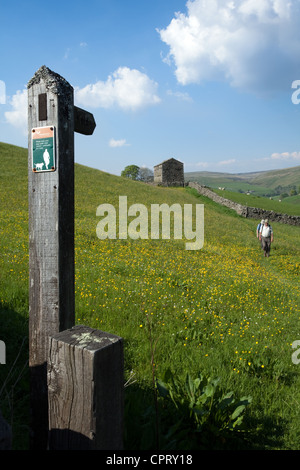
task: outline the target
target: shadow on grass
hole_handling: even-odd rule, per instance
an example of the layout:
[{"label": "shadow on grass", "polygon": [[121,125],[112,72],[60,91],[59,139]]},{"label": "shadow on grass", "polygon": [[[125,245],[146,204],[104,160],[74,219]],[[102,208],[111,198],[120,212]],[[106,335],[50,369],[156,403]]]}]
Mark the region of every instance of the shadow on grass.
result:
[{"label": "shadow on grass", "polygon": [[5,343],[6,351],[6,357],[5,364],[0,364],[0,409],[4,418],[11,427],[12,431],[12,450],[27,450],[29,447],[29,378],[28,355],[28,320],[19,313],[7,307],[0,306],[0,339]]},{"label": "shadow on grass", "polygon": [[[208,431],[196,432],[190,421],[186,418],[189,414],[189,409],[185,410],[183,418],[179,418],[175,408],[164,400],[160,398],[157,409],[154,391],[149,387],[140,387],[137,383],[129,385],[125,388],[124,445],[124,450],[275,450],[282,448],[283,438],[287,423],[278,420],[279,417],[262,415],[261,421],[252,415],[251,408],[247,413],[244,420],[245,430],[241,432],[220,432],[212,427]],[[29,450],[30,392],[28,358],[28,320],[15,311],[7,307],[0,307],[0,339],[6,344],[6,364],[0,364],[0,409],[5,419],[10,425],[12,429],[13,441],[13,450]]]},{"label": "shadow on grass", "polygon": [[190,409],[185,409],[183,418],[179,416],[176,409],[163,401],[159,401],[158,413],[156,413],[155,401],[153,390],[146,388],[142,389],[137,384],[128,386],[125,390],[125,423],[124,446],[125,450],[138,451],[138,450],[151,451],[155,450],[168,451],[177,450],[193,451],[208,450],[212,451],[219,450],[238,450],[242,451],[257,450],[274,450],[281,449],[285,427],[285,422],[279,423],[278,417],[263,417],[261,422],[251,416],[250,410],[245,417],[243,425],[240,431],[220,430],[212,424],[200,432],[196,431],[195,427],[189,419]]}]

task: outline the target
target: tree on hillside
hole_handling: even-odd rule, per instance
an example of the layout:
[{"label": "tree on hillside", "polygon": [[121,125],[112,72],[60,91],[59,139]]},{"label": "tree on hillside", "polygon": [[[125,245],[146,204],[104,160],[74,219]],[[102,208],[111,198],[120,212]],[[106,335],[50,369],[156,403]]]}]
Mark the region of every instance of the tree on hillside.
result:
[{"label": "tree on hillside", "polygon": [[122,176],[135,180],[139,179],[139,175],[140,169],[137,165],[129,165],[125,167],[125,169],[121,172],[121,176]]},{"label": "tree on hillside", "polygon": [[144,182],[148,182],[153,181],[154,177],[154,171],[146,167],[141,167],[139,173],[139,180]]}]

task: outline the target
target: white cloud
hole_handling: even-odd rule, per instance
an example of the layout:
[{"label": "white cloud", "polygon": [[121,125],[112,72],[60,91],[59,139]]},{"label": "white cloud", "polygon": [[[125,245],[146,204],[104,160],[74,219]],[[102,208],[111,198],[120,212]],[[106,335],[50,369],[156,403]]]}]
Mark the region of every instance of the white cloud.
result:
[{"label": "white cloud", "polygon": [[65,52],[63,59],[66,60],[70,59],[69,58],[70,52],[71,52],[71,48],[68,47]]},{"label": "white cloud", "polygon": [[265,91],[289,86],[291,79],[297,78],[300,49],[300,30],[298,26],[300,13],[300,0],[187,0],[187,13],[176,13],[169,25],[165,29],[159,30],[161,40],[169,46],[169,52],[164,61],[168,63],[172,60],[176,67],[175,72],[178,82],[183,85],[194,83],[200,83],[206,80],[228,80],[231,85],[248,91]]},{"label": "white cloud", "polygon": [[108,108],[117,106],[124,110],[137,110],[146,106],[158,104],[161,100],[156,93],[158,85],[145,74],[135,69],[130,69],[127,67],[120,67],[105,81],[99,81],[94,84],[90,84],[81,89],[75,89],[75,97],[78,103],[86,106]]},{"label": "white cloud", "polygon": [[126,143],[126,139],[124,139],[116,140],[112,138],[109,142],[109,146],[114,148],[115,147],[120,147],[127,146],[130,145]]},{"label": "white cloud", "polygon": [[217,163],[220,165],[229,165],[237,162],[236,161],[235,159],[227,159],[229,160],[224,160]]},{"label": "white cloud", "polygon": [[269,160],[280,160],[287,161],[285,160],[294,161],[300,161],[300,152],[284,152],[280,153],[274,153],[271,155],[272,156],[265,159]]},{"label": "white cloud", "polygon": [[198,168],[207,168],[209,164],[207,163],[209,162],[200,161],[202,162],[199,162],[187,164],[187,166],[194,166]]},{"label": "white cloud", "polygon": [[28,121],[27,108],[27,90],[25,89],[22,91],[18,90],[16,94],[10,99],[10,104],[14,110],[5,112],[5,116],[8,123],[22,130],[25,135],[27,132]]},{"label": "white cloud", "polygon": [[189,95],[188,93],[182,92],[177,92],[179,91],[174,92],[171,90],[167,90],[167,95],[176,97],[177,98],[182,101],[192,101],[192,99]]}]

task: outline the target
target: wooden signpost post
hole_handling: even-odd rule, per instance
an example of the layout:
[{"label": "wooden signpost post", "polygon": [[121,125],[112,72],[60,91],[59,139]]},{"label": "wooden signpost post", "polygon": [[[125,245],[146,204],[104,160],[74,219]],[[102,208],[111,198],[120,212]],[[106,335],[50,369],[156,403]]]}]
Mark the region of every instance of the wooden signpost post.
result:
[{"label": "wooden signpost post", "polygon": [[123,392],[124,388],[123,375],[123,339],[114,335],[80,325],[71,328],[51,336],[49,345],[48,372],[49,422],[49,450],[123,450]]},{"label": "wooden signpost post", "polygon": [[29,364],[31,372],[31,414],[32,432],[31,447],[37,449],[45,449],[47,445],[48,423],[47,372],[47,360],[49,337],[74,326],[75,318],[74,273],[74,132],[91,135],[95,128],[95,122],[92,114],[74,106],[73,88],[63,77],[43,66],[35,74],[28,84],[28,183],[29,205]]}]

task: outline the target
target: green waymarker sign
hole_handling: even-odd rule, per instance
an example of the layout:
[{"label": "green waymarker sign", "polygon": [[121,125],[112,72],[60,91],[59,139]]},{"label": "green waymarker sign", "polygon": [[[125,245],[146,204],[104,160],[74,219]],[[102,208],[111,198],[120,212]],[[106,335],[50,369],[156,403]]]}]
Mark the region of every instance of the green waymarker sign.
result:
[{"label": "green waymarker sign", "polygon": [[55,130],[53,126],[37,128],[32,129],[32,170],[35,172],[42,172],[53,171],[56,169],[55,148]]}]

